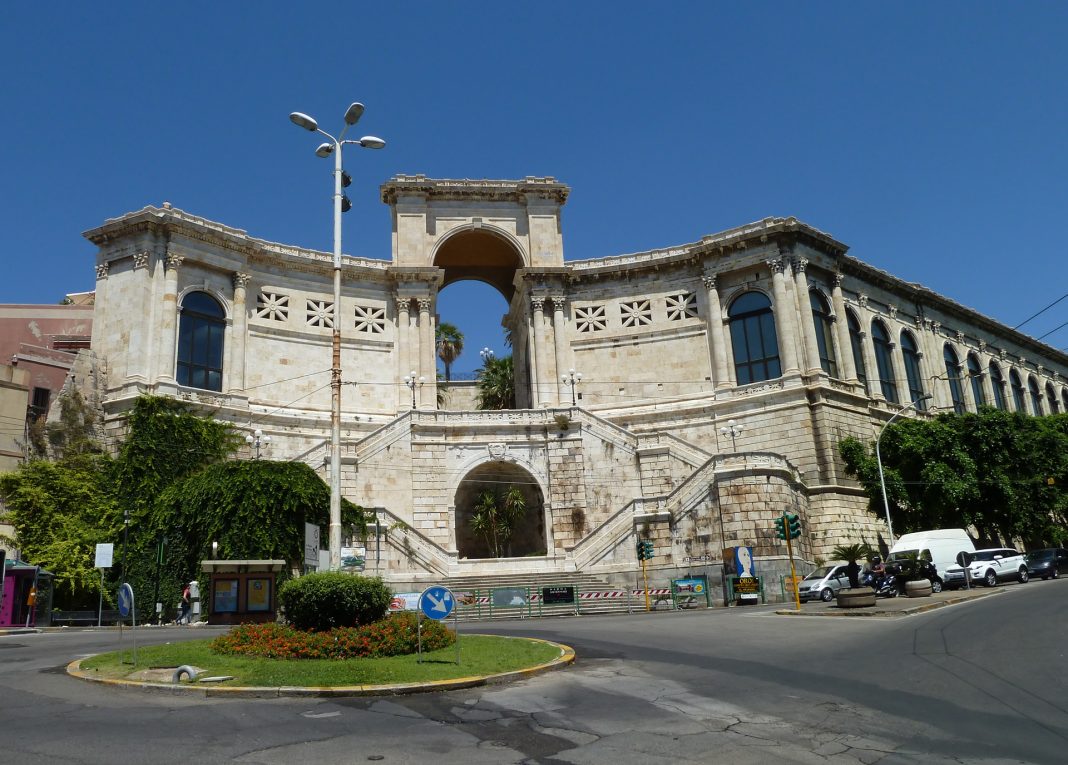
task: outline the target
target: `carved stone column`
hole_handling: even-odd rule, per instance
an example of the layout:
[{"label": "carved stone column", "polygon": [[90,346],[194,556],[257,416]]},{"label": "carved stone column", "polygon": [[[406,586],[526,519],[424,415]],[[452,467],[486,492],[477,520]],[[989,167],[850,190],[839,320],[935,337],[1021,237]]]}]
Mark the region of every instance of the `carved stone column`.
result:
[{"label": "carved stone column", "polygon": [[784,375],[799,372],[797,357],[797,344],[794,329],[796,311],[792,309],[788,299],[784,274],[787,262],[782,258],[767,261],[767,265],[771,269],[773,277],[773,292],[775,301],[774,316],[779,345],[779,351],[782,363]]},{"label": "carved stone column", "polygon": [[396,374],[395,386],[397,393],[397,403],[398,411],[408,408],[408,396],[406,390],[400,381],[411,371],[415,368],[412,362],[412,335],[410,323],[410,298],[396,295],[395,304],[397,316],[396,325],[397,329],[396,344]]},{"label": "carved stone column", "polygon": [[566,298],[562,296],[555,296],[550,298],[553,304],[553,329],[555,365],[554,378],[557,383],[557,403],[562,406],[570,403],[569,392],[560,378],[568,367],[567,360],[567,345],[564,308]]},{"label": "carved stone column", "polygon": [[531,300],[534,341],[534,357],[532,365],[533,375],[532,387],[533,391],[534,406],[547,406],[550,402],[549,387],[542,388],[553,379],[547,376],[548,366],[546,362],[544,308],[545,297],[541,296],[533,296]]},{"label": "carved stone column", "polygon": [[436,409],[436,375],[434,330],[431,310],[432,298],[428,297],[419,297],[418,301],[419,313],[419,341],[420,363],[417,369],[418,373],[425,378],[418,404],[420,409]]},{"label": "carved stone column", "polygon": [[987,405],[995,407],[994,385],[990,372],[990,366],[991,358],[987,352],[987,347],[985,341],[980,341],[977,357],[982,374],[982,386]]},{"label": "carved stone column", "polygon": [[872,315],[868,307],[868,297],[865,293],[858,296],[860,322],[862,327],[861,340],[868,380],[868,393],[871,398],[879,400],[885,400],[882,390],[879,370],[876,362],[871,334]]},{"label": "carved stone column", "polygon": [[247,327],[246,290],[250,274],[235,272],[232,276],[233,289],[232,326],[229,357],[229,369],[227,370],[228,388],[230,392],[240,393],[244,391],[245,378]]},{"label": "carved stone column", "polygon": [[848,381],[855,383],[859,382],[855,361],[853,355],[851,338],[849,332],[848,319],[842,287],[843,275],[837,272],[833,277],[832,288],[832,303],[835,316],[834,327],[838,346],[836,355],[843,378]]},{"label": "carved stone column", "polygon": [[809,260],[803,258],[796,258],[793,262],[794,275],[799,318],[803,335],[805,356],[808,373],[818,373],[822,371],[814,320],[812,313],[806,271]]},{"label": "carved stone column", "polygon": [[156,380],[173,382],[175,378],[175,351],[178,320],[177,289],[178,269],[184,260],[183,256],[168,254],[165,260],[165,279],[160,328],[160,340],[157,367]]},{"label": "carved stone column", "polygon": [[726,345],[721,303],[716,281],[716,275],[708,274],[703,277],[703,281],[706,291],[708,310],[706,322],[714,385],[718,389],[731,387],[726,350]]}]

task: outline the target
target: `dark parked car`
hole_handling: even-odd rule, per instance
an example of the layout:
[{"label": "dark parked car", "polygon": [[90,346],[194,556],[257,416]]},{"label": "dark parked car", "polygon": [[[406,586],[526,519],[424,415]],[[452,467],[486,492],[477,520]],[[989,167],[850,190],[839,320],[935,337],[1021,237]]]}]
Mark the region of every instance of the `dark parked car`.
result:
[{"label": "dark parked car", "polygon": [[1057,579],[1062,574],[1068,574],[1068,551],[1064,548],[1047,548],[1026,552],[1025,559],[1032,577],[1040,577],[1044,580],[1048,578]]}]

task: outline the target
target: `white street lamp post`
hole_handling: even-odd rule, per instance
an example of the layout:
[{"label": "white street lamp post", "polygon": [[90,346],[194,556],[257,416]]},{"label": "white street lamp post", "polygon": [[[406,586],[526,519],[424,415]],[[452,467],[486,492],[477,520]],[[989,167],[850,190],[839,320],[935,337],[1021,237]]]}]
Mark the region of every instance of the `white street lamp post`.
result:
[{"label": "white street lamp post", "polygon": [[337,138],[320,129],[315,119],[300,112],[291,113],[290,120],[298,126],[326,137],[329,141],[316,148],[316,155],[324,158],[333,153],[335,157],[334,179],[333,258],[333,288],[334,296],[332,330],[331,405],[331,428],[330,461],[331,468],[329,528],[330,570],[336,571],[341,569],[340,456],[341,382],[341,331],[340,294],[341,272],[341,214],[351,206],[341,190],[347,185],[342,165],[342,147],[348,143],[374,149],[384,148],[385,144],[383,140],[374,136],[365,136],[357,140],[344,140],[346,131],[358,121],[364,110],[363,104],[354,101],[348,108],[344,116],[345,125]]},{"label": "white street lamp post", "polygon": [[576,372],[573,368],[568,370],[568,373],[562,376],[561,379],[563,383],[571,388],[572,406],[576,406],[577,402],[576,393],[576,386],[582,379],[582,373]]},{"label": "white street lamp post", "polygon": [[254,449],[254,459],[260,460],[261,448],[271,443],[271,436],[265,435],[261,429],[257,428],[253,433],[245,436],[245,441],[250,447]]},{"label": "white street lamp post", "polygon": [[404,383],[411,391],[412,401],[411,406],[412,410],[416,410],[416,389],[422,387],[425,382],[425,376],[417,376],[416,372],[413,370],[403,378]]},{"label": "white street lamp post", "polygon": [[741,434],[741,433],[744,428],[744,424],[738,424],[732,419],[727,421],[726,425],[720,428],[720,433],[724,436],[730,435],[732,442],[732,451],[736,452],[736,437]]},{"label": "white street lamp post", "polygon": [[881,491],[888,530],[890,545],[892,547],[894,543],[894,537],[885,486],[884,473],[881,458],[880,447],[881,437],[887,426],[909,409],[917,406],[923,402],[933,398],[932,394],[924,394],[901,409],[892,416],[881,428],[876,440],[875,450],[876,454],[879,473]]},{"label": "white street lamp post", "polygon": [[484,366],[490,362],[495,356],[495,352],[491,349],[487,347],[485,347],[480,351],[480,355],[483,361]]}]

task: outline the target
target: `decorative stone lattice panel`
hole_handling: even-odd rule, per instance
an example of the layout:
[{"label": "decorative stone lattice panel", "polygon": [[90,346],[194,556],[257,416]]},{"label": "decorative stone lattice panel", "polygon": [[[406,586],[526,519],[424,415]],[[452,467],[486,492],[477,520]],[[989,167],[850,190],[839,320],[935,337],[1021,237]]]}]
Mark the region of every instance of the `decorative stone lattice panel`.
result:
[{"label": "decorative stone lattice panel", "polygon": [[355,328],[356,332],[375,335],[383,334],[385,330],[385,309],[380,307],[368,306],[356,304],[355,309]]},{"label": "decorative stone lattice panel", "polygon": [[635,327],[651,324],[652,318],[651,301],[647,299],[625,302],[621,303],[622,323],[623,327]]},{"label": "decorative stone lattice panel", "polygon": [[592,305],[583,307],[576,307],[575,311],[576,315],[576,325],[579,332],[586,333],[604,330],[607,325],[606,310],[604,305]]},{"label": "decorative stone lattice panel", "polygon": [[262,291],[258,294],[256,316],[267,320],[284,322],[288,320],[289,316],[289,296],[284,294]]},{"label": "decorative stone lattice panel", "polygon": [[678,321],[690,318],[695,318],[698,314],[695,293],[688,292],[672,296],[668,296],[666,300],[667,310],[667,316],[670,321]]},{"label": "decorative stone lattice panel", "polygon": [[332,302],[326,301],[306,300],[306,313],[307,325],[312,327],[327,328],[334,328],[334,306]]}]

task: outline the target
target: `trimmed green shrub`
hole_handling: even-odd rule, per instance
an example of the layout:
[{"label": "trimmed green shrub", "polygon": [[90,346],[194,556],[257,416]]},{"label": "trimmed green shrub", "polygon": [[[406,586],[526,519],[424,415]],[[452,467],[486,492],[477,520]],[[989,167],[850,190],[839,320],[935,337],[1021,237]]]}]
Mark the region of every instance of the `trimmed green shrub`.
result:
[{"label": "trimmed green shrub", "polygon": [[[281,659],[345,659],[404,655],[416,653],[418,644],[418,617],[411,612],[394,614],[377,622],[353,628],[338,628],[323,632],[300,631],[291,626],[274,623],[240,625],[211,642],[211,648],[215,653]],[[433,651],[454,644],[457,635],[438,621],[425,619],[421,628],[423,651]]]},{"label": "trimmed green shrub", "polygon": [[278,599],[287,621],[297,629],[304,630],[324,631],[338,627],[350,627],[369,624],[380,619],[386,614],[392,595],[381,579],[337,572],[320,572],[306,575],[286,582],[279,588]]}]

